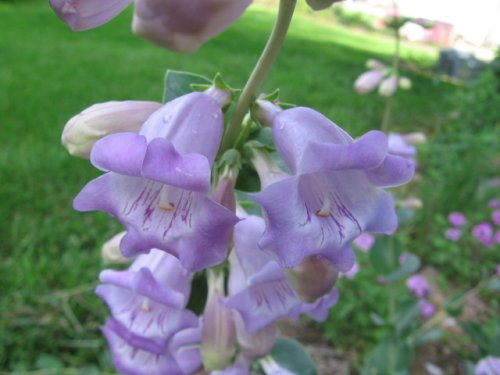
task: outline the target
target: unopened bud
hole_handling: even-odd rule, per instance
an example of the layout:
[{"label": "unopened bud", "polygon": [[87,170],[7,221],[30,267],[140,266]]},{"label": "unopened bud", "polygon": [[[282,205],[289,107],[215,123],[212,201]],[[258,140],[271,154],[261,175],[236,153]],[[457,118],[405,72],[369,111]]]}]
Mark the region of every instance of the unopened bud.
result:
[{"label": "unopened bud", "polygon": [[201,354],[205,370],[209,371],[221,370],[229,365],[236,352],[236,340],[234,324],[231,310],[220,303],[221,299],[224,298],[224,273],[213,270],[207,271],[208,295],[203,317],[202,341],[201,346]]},{"label": "unopened bud", "polygon": [[261,190],[268,186],[285,178],[288,175],[282,170],[281,170],[277,163],[272,157],[269,153],[262,151],[258,149],[254,149],[251,161],[256,171],[259,176],[261,186]]},{"label": "unopened bud", "polygon": [[400,205],[402,208],[411,209],[420,209],[424,206],[423,205],[422,201],[418,198],[414,197],[411,197],[400,201]]},{"label": "unopened bud", "polygon": [[382,96],[388,97],[393,95],[397,89],[398,84],[398,80],[396,76],[392,75],[383,80],[380,85],[378,91],[378,93]]},{"label": "unopened bud", "polygon": [[70,119],[65,126],[61,137],[62,143],[71,155],[77,156],[83,158],[89,158],[90,152],[95,142],[107,135],[114,133],[132,131],[138,132],[141,126],[152,113],[161,107],[161,103],[142,101],[111,101],[109,102],[95,104]]},{"label": "unopened bud", "polygon": [[404,90],[408,90],[411,89],[412,85],[412,81],[407,77],[400,77],[399,80],[399,87]]},{"label": "unopened bud", "polygon": [[362,74],[358,77],[354,83],[354,90],[359,94],[365,94],[370,92],[374,90],[379,84],[383,78],[383,73],[377,70],[371,70]]},{"label": "unopened bud", "polygon": [[103,244],[102,249],[102,257],[104,262],[108,264],[124,264],[131,263],[135,258],[128,258],[123,256],[119,248],[120,242],[124,236],[125,236],[126,232],[120,232]]},{"label": "unopened bud", "polygon": [[230,105],[234,96],[233,90],[228,87],[229,86],[223,87],[211,86],[206,90],[203,93],[211,97],[216,100],[219,104],[221,108],[225,108],[229,105]]}]

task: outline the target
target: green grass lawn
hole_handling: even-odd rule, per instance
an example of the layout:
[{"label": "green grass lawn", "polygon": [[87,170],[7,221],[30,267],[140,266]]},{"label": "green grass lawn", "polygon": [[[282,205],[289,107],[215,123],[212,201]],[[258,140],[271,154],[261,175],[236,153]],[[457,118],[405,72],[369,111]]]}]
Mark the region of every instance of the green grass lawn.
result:
[{"label": "green grass lawn", "polygon": [[[99,250],[101,243],[119,230],[119,225],[104,214],[74,212],[71,207],[72,198],[88,180],[100,174],[88,162],[70,157],[60,143],[60,133],[67,119],[95,102],[130,99],[161,100],[163,76],[166,68],[191,71],[211,77],[220,71],[231,86],[242,87],[265,42],[273,21],[272,13],[262,8],[253,8],[229,31],[209,43],[194,55],[177,55],[159,49],[132,36],[130,32],[131,10],[99,29],[82,33],[74,33],[61,23],[44,2],[0,2],[0,128],[1,132],[0,165],[0,371],[26,370],[50,366],[77,368],[91,365],[110,370],[104,343],[98,331],[107,314],[104,304],[91,292],[102,267]],[[353,81],[364,69],[364,63],[370,57],[387,58],[394,49],[389,39],[297,18],[293,22],[289,38],[264,88],[268,92],[280,86],[283,101],[317,108],[355,136],[379,126],[383,110],[383,100],[375,96],[356,96],[351,89]],[[408,73],[413,80],[414,88],[397,96],[394,103],[393,129],[401,131],[423,130],[432,133],[446,122],[448,113],[452,108],[449,98],[456,88],[445,84],[436,84],[429,78]],[[415,50],[406,45],[402,57],[426,64],[434,57],[426,50]]]}]

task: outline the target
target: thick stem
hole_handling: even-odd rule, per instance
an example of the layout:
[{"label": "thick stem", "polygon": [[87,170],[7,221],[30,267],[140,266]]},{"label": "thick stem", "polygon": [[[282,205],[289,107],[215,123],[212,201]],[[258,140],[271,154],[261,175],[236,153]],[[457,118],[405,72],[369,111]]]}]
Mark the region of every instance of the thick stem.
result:
[{"label": "thick stem", "polygon": [[266,77],[279,53],[281,47],[285,39],[296,5],[296,0],[280,0],[279,8],[276,20],[272,31],[265,47],[239,98],[235,111],[231,120],[228,125],[221,145],[220,154],[231,147],[241,131],[241,125],[245,115],[248,110],[254,96]]}]

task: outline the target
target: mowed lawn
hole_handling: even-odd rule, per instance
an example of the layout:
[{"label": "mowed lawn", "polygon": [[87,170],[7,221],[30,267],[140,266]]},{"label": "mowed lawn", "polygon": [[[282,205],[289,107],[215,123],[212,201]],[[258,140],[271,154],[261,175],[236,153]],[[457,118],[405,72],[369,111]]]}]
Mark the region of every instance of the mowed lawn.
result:
[{"label": "mowed lawn", "polygon": [[[0,2],[0,192],[0,371],[27,370],[50,367],[69,368],[87,368],[87,374],[98,368],[111,370],[105,343],[97,329],[107,316],[105,305],[92,293],[101,267],[100,244],[121,229],[117,223],[104,214],[73,212],[71,200],[86,182],[99,174],[87,161],[70,157],[60,143],[60,133],[67,119],[94,103],[112,100],[161,100],[165,68],[191,71],[211,77],[220,71],[231,86],[241,88],[258,57],[273,22],[273,12],[262,8],[254,7],[229,31],[209,43],[194,55],[178,55],[161,50],[130,35],[131,9],[100,29],[74,34],[54,15],[44,1]],[[356,136],[379,126],[383,111],[383,100],[376,96],[356,96],[352,90],[352,83],[363,70],[365,61],[370,58],[387,59],[394,48],[390,39],[320,23],[299,17],[294,20],[289,38],[264,88],[268,92],[280,87],[283,101],[316,108]],[[430,77],[407,73],[413,80],[414,88],[395,97],[393,129],[400,131],[426,130],[431,133],[442,124],[450,105],[448,97],[455,88],[444,84],[435,84]],[[405,46],[402,54],[413,63],[430,64],[434,56],[427,49],[417,50]]]}]

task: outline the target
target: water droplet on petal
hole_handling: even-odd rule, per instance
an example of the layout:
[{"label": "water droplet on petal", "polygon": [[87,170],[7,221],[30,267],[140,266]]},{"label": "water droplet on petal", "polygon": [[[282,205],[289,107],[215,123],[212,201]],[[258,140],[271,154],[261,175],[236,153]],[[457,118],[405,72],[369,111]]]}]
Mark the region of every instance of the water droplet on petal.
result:
[{"label": "water droplet on petal", "polygon": [[166,123],[167,123],[171,120],[172,116],[171,114],[166,114],[163,118],[163,122]]}]

